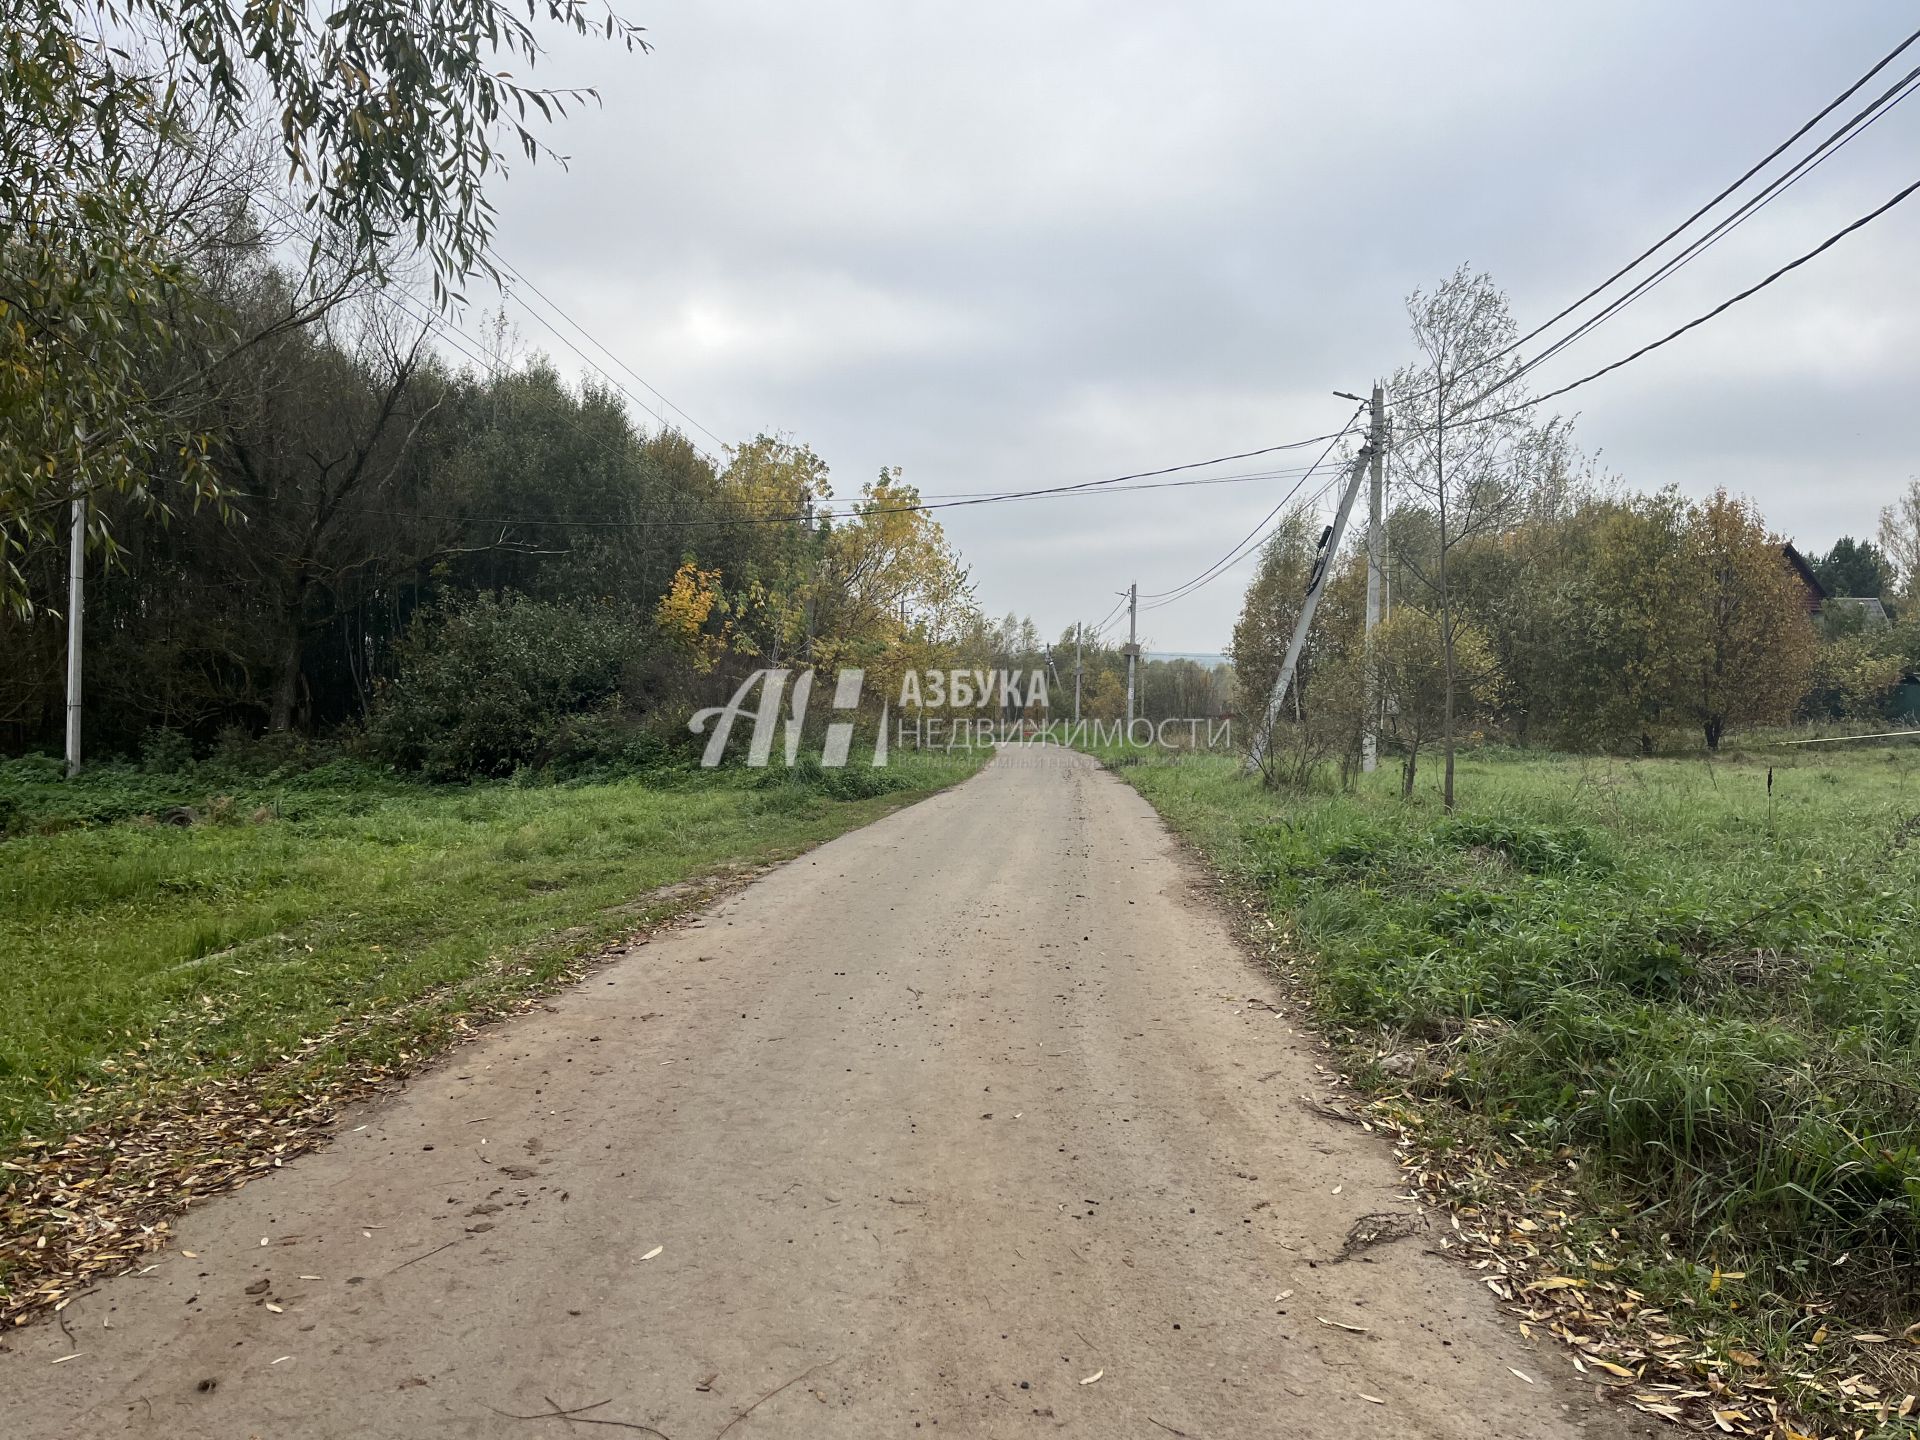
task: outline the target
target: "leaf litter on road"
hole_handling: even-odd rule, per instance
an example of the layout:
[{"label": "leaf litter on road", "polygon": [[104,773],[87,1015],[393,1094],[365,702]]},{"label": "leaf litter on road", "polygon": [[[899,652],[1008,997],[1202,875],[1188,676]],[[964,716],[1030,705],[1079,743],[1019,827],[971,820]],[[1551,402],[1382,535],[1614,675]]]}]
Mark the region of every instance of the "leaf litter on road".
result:
[{"label": "leaf litter on road", "polygon": [[[200,1201],[232,1191],[329,1141],[345,1104],[393,1091],[440,1052],[475,1040],[490,1025],[542,1006],[545,999],[663,930],[685,927],[684,910],[547,972],[537,991],[488,995],[452,1019],[437,1045],[400,1051],[390,1062],[358,1064],[352,1071],[327,1070],[323,1058],[353,1036],[380,1025],[402,1024],[445,997],[429,991],[390,1011],[364,1014],[308,1039],[274,1066],[236,1077],[205,1078],[151,1091],[126,1108],[76,1124],[63,1138],[27,1137],[0,1167],[0,1331],[24,1325],[103,1277],[131,1273],[173,1239],[173,1219]],[[703,905],[754,879],[757,869],[723,876],[687,892],[688,905]],[[382,1226],[362,1225],[365,1239]]]}]

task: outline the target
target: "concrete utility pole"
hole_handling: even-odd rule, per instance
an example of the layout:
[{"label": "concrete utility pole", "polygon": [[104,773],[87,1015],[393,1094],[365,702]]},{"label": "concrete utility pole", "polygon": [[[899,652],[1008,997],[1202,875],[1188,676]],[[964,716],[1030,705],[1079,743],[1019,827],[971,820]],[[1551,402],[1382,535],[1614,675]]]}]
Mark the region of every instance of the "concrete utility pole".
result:
[{"label": "concrete utility pole", "polygon": [[67,687],[66,698],[66,765],[69,778],[81,769],[82,642],[84,599],[84,570],[86,519],[86,502],[84,496],[76,496],[72,503],[69,568]]},{"label": "concrete utility pole", "polygon": [[1325,543],[1323,559],[1307,591],[1301,613],[1263,716],[1253,733],[1244,770],[1252,770],[1264,761],[1272,728],[1285,701],[1319,600],[1333,571],[1348,521],[1362,478],[1371,458],[1369,448],[1363,448],[1349,466],[1343,495]]},{"label": "concrete utility pole", "polygon": [[1385,407],[1384,386],[1376,380],[1371,393],[1369,516],[1365,616],[1365,717],[1362,748],[1363,772],[1372,773],[1377,767],[1380,696],[1374,647],[1374,631],[1382,620],[1385,591],[1386,540],[1384,522]]},{"label": "concrete utility pole", "polygon": [[1129,614],[1129,640],[1126,650],[1127,665],[1126,676],[1126,705],[1127,731],[1130,739],[1132,723],[1135,717],[1136,669],[1139,650],[1136,631],[1137,609],[1137,583],[1131,584],[1127,593]]},{"label": "concrete utility pole", "polygon": [[1084,622],[1076,622],[1076,645],[1074,683],[1074,701],[1073,718],[1077,727],[1081,719],[1082,652],[1084,629]]},{"label": "concrete utility pole", "polygon": [[1050,715],[1051,703],[1052,684],[1064,684],[1050,643],[1044,649],[1046,668],[1051,680],[1047,688],[1047,707]]},{"label": "concrete utility pole", "polygon": [[805,632],[802,658],[807,665],[811,666],[815,636],[815,602],[820,555],[813,515],[813,495],[808,485],[801,490],[802,512],[802,531],[809,552],[808,584],[804,606]]}]

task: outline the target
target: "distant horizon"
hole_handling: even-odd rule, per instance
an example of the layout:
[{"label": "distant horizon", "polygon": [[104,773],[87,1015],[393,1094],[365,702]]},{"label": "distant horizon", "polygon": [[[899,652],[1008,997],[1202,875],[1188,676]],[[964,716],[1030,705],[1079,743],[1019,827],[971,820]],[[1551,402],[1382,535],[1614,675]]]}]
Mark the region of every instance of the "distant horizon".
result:
[{"label": "distant horizon", "polygon": [[1218,667],[1231,667],[1231,660],[1224,653],[1213,651],[1168,651],[1148,650],[1143,653],[1147,660],[1173,660],[1184,659],[1206,664],[1211,668]]}]

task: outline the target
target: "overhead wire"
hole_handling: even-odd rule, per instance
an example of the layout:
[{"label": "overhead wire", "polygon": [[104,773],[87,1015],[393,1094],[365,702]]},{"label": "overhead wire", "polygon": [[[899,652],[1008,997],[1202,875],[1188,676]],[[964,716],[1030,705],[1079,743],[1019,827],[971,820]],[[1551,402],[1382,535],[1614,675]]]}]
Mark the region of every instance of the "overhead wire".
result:
[{"label": "overhead wire", "polygon": [[[1178,473],[1226,461],[1284,451],[1330,437],[1322,436],[1261,449],[1097,480],[1011,491],[959,492],[960,498],[940,499],[924,498],[912,503],[874,505],[858,498],[822,502],[816,510],[772,509],[694,518],[618,517],[462,516],[429,512],[370,511],[405,518],[466,520],[476,524],[603,528],[713,528],[755,523],[792,524],[809,519],[850,519],[865,515],[910,513],[1041,498],[1120,493],[1178,487],[1203,483],[1237,483],[1291,473],[1284,470],[1223,477],[1129,484],[1125,482]],[[396,298],[392,302],[406,317],[435,331],[460,354],[498,378],[506,369],[481,351],[466,333],[430,309],[417,312]],[[575,426],[576,433],[615,454],[602,438],[593,436]],[[403,287],[397,287],[408,299],[421,302]]]},{"label": "overhead wire", "polygon": [[[1289,473],[1285,470],[1154,483],[1134,483],[1288,451],[1337,438],[1344,431],[1089,481],[1011,491],[956,492],[957,499],[927,499],[895,505],[875,505],[856,497],[820,501],[814,510],[794,509],[736,512],[731,515],[660,519],[654,517],[568,518],[525,516],[469,516],[420,511],[368,511],[396,518],[464,520],[474,524],[606,528],[716,528],[742,524],[793,524],[808,520],[856,518],[860,516],[930,511],[1045,497],[1144,490],[1210,483],[1237,483]],[[488,355],[471,336],[397,281],[387,286],[387,299],[402,314],[436,334],[459,354],[496,379],[512,372],[503,363]],[[567,422],[577,435],[599,446],[609,457],[619,458],[604,438],[591,435],[569,418]],[[300,220],[282,210],[279,217],[313,239]]]},{"label": "overhead wire", "polygon": [[1519,380],[1655,288],[1713,246],[1870,128],[1920,87],[1920,67],[1914,68],[1796,163],[1650,275],[1515,370],[1477,398]]},{"label": "overhead wire", "polygon": [[[498,378],[502,368],[476,352],[472,339],[439,312],[438,307],[422,299],[400,281],[389,279],[385,288],[409,298],[425,312],[424,319],[394,302],[409,318],[434,330],[460,353]],[[649,406],[528,303],[504,288],[505,297],[512,299],[550,333],[641,412],[656,421],[663,431],[675,428],[661,411]],[[577,330],[668,405],[725,448],[725,443],[664,397],[547,297],[527,278],[496,252],[488,251],[487,261],[522,281]],[[306,220],[275,200],[267,206],[284,223],[300,233],[318,249],[323,242],[318,232],[308,226]],[[718,464],[718,457],[695,446],[712,463]],[[453,342],[449,334],[457,334],[464,343]]]},{"label": "overhead wire", "polygon": [[[1534,358],[1475,397],[1472,405],[1521,378],[1611,318],[1711,247],[1848,144],[1920,88],[1920,67],[1916,67],[1864,107],[1799,160],[1680,252]],[[1665,247],[1806,136],[1920,38],[1919,29],[1900,42],[1865,73],[1753,166],[1626,264],[1544,322],[1462,373],[1471,374],[1519,349],[1586,305]],[[1453,423],[1480,423],[1523,412],[1573,391],[1631,363],[1713,319],[1794,271],[1909,198],[1920,186],[1918,180],[1811,249],[1710,310],[1619,359],[1565,385],[1486,416],[1469,417]],[[1196,592],[1242,561],[1279,513],[1307,483],[1315,463],[1245,539],[1190,581],[1154,596],[1144,610],[1162,608]],[[1338,474],[1299,504],[1317,506],[1339,482]],[[1436,383],[1403,398],[1417,401],[1441,388]]]},{"label": "overhead wire", "polygon": [[[397,518],[450,519],[477,524],[607,528],[713,528],[744,524],[791,524],[812,520],[930,511],[1088,493],[1117,493],[1200,484],[1236,483],[1291,474],[1287,469],[1165,482],[1164,477],[1308,447],[1323,442],[1334,443],[1351,428],[1351,421],[1339,431],[1100,479],[1012,491],[955,492],[954,498],[924,498],[896,505],[875,505],[860,497],[826,498],[809,509],[772,510],[690,518],[567,518],[524,516],[468,516],[419,511],[368,511]],[[452,322],[398,281],[386,286],[388,301],[410,320],[432,331],[463,357],[496,379],[511,372]],[[550,324],[546,327],[622,393],[639,404],[635,396]],[[318,245],[317,233],[307,228],[303,219],[276,205],[280,218]],[[590,435],[567,417],[570,428],[614,458],[619,458],[603,438]],[[496,253],[490,258],[544,297],[543,293]],[[1301,473],[1309,476],[1324,460],[1324,455]],[[553,307],[592,340],[591,334]],[[645,412],[661,420],[658,413],[643,406]]]},{"label": "overhead wire", "polygon": [[1503,409],[1485,415],[1469,416],[1448,421],[1453,426],[1487,423],[1529,410],[1545,402],[1559,397],[1632,363],[1724,313],[1830,249],[1845,238],[1901,204],[1920,189],[1920,179],[1903,188],[1880,205],[1855,220],[1814,247],[1713,308],[1625,356],[1567,384]]},{"label": "overhead wire", "polygon": [[1128,597],[1123,591],[1118,602],[1107,614],[1102,620],[1092,627],[1090,638],[1097,640],[1113,622],[1126,605]]},{"label": "overhead wire", "polygon": [[[1530,331],[1476,365],[1466,374],[1492,363],[1530,342],[1608,289],[1689,228],[1792,147],[1920,39],[1920,29],[1901,40],[1874,65],[1779,144],[1700,207],[1602,281]],[[1401,398],[1409,400],[1423,398],[1437,389],[1437,385]]]},{"label": "overhead wire", "polygon": [[1316,471],[1326,462],[1340,442],[1352,429],[1367,406],[1363,403],[1340,431],[1329,437],[1329,443],[1317,460],[1243,539],[1219,559],[1192,578],[1163,592],[1154,592],[1146,598],[1153,602],[1142,608],[1150,610],[1162,608],[1184,598],[1209,584],[1244,559],[1261,539],[1267,529]]},{"label": "overhead wire", "polygon": [[645,379],[629,364],[566,311],[532,280],[493,249],[490,255],[494,263],[524,285],[558,315],[644,388],[655,396],[662,405],[684,418],[687,422],[724,448],[728,443]]}]

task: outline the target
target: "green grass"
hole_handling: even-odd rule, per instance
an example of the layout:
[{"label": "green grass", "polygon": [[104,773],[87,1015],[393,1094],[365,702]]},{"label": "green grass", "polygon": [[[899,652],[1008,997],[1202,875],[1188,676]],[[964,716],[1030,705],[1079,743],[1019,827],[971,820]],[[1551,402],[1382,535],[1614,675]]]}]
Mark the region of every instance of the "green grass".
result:
[{"label": "green grass", "polygon": [[[779,859],[964,777],[980,762],[973,755],[904,755],[888,769],[687,772],[599,783],[431,787],[339,762],[313,772],[254,780],[195,772],[159,777],[112,767],[64,784],[53,766],[32,760],[0,765],[0,793],[15,832],[0,847],[0,1160],[26,1136],[57,1137],[183,1082],[273,1069],[312,1036],[337,1036],[305,1058],[287,1084],[311,1084],[317,1072],[434,1047],[462,1014],[505,996],[537,990],[595,945],[673,907],[649,893],[735,865]],[[176,804],[193,807],[197,822],[180,828],[150,818]]]},{"label": "green grass", "polygon": [[1313,1006],[1336,1036],[1352,1040],[1360,1073],[1381,1050],[1413,1057],[1414,1090],[1461,1134],[1578,1164],[1597,1216],[1639,1237],[1646,1283],[1685,1305],[1715,1306],[1727,1298],[1701,1283],[1716,1265],[1750,1272],[1740,1295],[1774,1296],[1743,1319],[1778,1358],[1826,1322],[1799,1302],[1818,1294],[1867,1326],[1913,1320],[1920,1268],[1920,745],[1901,748],[1787,749],[1719,759],[1624,761],[1494,752],[1463,758],[1458,814],[1443,815],[1426,777],[1411,804],[1397,798],[1398,772],[1386,766],[1352,794],[1276,793],[1239,778],[1228,757],[1148,755],[1118,769],[1223,871],[1264,895],[1276,924],[1297,934]]}]

